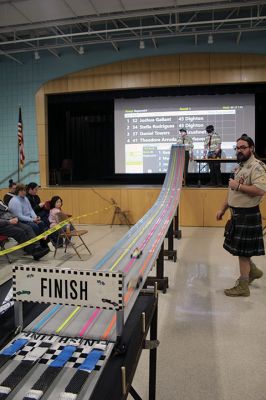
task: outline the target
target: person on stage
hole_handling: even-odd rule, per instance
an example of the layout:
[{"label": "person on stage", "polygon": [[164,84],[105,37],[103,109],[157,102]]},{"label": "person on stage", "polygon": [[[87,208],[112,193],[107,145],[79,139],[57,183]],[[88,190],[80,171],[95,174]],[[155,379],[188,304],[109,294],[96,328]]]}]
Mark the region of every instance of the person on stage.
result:
[{"label": "person on stage", "polygon": [[240,276],[233,288],[223,290],[225,295],[233,297],[240,296],[250,296],[249,284],[253,281],[262,277],[263,273],[251,260],[251,256],[260,256],[265,254],[262,227],[261,215],[259,205],[266,190],[266,165],[254,157],[254,141],[244,133],[237,141],[236,150],[239,167],[235,170],[234,177],[229,179],[229,186],[227,199],[216,215],[217,220],[221,220],[226,210],[230,207],[231,219],[226,223],[225,233],[224,248],[233,255],[238,256],[239,262]]},{"label": "person on stage", "polygon": [[179,134],[177,140],[177,144],[184,144],[185,146],[185,160],[184,173],[183,178],[185,186],[187,183],[188,170],[189,162],[193,160],[193,150],[194,146],[193,145],[193,141],[191,137],[187,134],[187,130],[185,128],[181,128],[179,131]]},{"label": "person on stage", "polygon": [[[221,157],[221,139],[219,135],[215,131],[213,125],[208,125],[206,128],[207,135],[204,141],[204,152],[203,157],[209,159],[215,159]],[[209,162],[210,178],[209,186],[222,186],[222,178],[221,174],[220,163],[212,161],[213,162]]]}]

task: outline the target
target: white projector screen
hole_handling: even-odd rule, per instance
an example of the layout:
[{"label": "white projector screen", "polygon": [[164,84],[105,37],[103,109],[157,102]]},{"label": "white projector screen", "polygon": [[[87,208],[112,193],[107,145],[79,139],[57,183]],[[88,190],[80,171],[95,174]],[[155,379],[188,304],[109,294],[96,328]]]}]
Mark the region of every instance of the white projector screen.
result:
[{"label": "white projector screen", "polygon": [[[244,133],[255,139],[255,102],[254,95],[205,95],[203,96],[157,97],[133,99],[115,99],[115,173],[165,173],[167,169],[171,145],[176,143],[179,129],[184,128],[193,139],[194,147],[194,158],[201,158],[203,154],[203,145],[206,134],[205,127],[212,124],[222,140],[222,157],[235,158],[234,148],[236,139]],[[197,172],[196,163],[191,162],[189,172]],[[231,170],[230,163],[223,167]]]}]

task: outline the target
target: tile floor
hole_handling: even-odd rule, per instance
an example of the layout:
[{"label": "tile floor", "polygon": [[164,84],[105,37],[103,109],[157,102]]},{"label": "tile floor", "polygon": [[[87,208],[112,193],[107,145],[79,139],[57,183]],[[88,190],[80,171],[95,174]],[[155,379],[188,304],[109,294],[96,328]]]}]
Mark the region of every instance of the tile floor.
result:
[{"label": "tile floor", "polygon": [[[174,241],[178,256],[178,262],[165,261],[165,275],[169,277],[169,288],[166,294],[159,294],[159,337],[157,383],[157,400],[266,400],[266,295],[266,281],[264,277],[251,285],[251,296],[247,298],[228,298],[223,293],[223,289],[232,286],[238,275],[237,259],[222,249],[223,230],[219,228],[182,228],[182,239]],[[92,267],[127,230],[126,226],[105,226],[89,225],[88,229],[87,242],[94,255],[90,256],[82,251],[84,261],[79,261],[70,249],[66,255],[61,249],[54,260],[52,251],[42,262],[46,264],[76,268],[83,266]],[[143,352],[135,377],[133,385],[144,400],[148,400],[148,352]],[[4,257],[0,257],[0,284],[11,276],[12,266],[18,263],[33,263],[32,259],[18,252],[12,255],[14,261],[10,267]],[[265,256],[253,259],[263,270],[266,263]]]}]

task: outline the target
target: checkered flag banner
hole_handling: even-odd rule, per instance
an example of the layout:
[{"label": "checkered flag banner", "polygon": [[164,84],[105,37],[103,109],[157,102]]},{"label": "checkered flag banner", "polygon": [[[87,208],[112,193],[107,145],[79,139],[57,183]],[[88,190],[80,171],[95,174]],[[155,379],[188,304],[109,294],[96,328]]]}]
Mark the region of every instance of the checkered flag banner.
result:
[{"label": "checkered flag banner", "polygon": [[25,160],[24,145],[23,130],[22,115],[21,110],[21,106],[19,109],[18,129],[18,138],[19,156],[19,166],[20,170],[22,170],[24,166]]}]

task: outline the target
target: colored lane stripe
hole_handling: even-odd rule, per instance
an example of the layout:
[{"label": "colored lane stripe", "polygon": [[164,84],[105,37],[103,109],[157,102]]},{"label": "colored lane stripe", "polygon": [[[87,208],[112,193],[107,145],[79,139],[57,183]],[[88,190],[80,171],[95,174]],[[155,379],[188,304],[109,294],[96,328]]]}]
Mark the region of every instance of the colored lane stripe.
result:
[{"label": "colored lane stripe", "polygon": [[114,314],[111,320],[111,321],[105,331],[102,337],[102,340],[106,340],[108,337],[110,333],[114,327],[114,325],[116,322],[116,314]]},{"label": "colored lane stripe", "polygon": [[38,330],[41,326],[45,324],[48,320],[50,318],[58,311],[58,309],[62,307],[62,305],[58,304],[54,306],[50,312],[35,325],[32,330],[34,332]]},{"label": "colored lane stripe", "polygon": [[79,334],[79,336],[83,336],[83,335],[90,326],[94,322],[98,315],[101,311],[101,309],[96,309],[93,313],[92,315],[82,328]]},{"label": "colored lane stripe", "polygon": [[78,306],[75,309],[66,319],[59,327],[56,331],[56,333],[60,333],[61,330],[66,326],[79,310],[82,307]]}]

